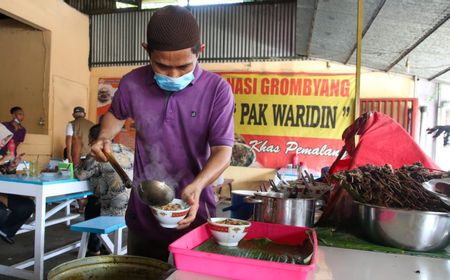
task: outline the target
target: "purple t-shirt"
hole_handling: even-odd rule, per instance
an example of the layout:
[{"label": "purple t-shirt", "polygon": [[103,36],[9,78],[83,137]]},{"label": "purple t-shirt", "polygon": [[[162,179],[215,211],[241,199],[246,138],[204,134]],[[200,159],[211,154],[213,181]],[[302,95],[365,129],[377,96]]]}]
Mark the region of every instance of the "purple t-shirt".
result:
[{"label": "purple t-shirt", "polygon": [[[9,130],[13,133],[13,135],[12,139],[14,140],[15,146],[15,154],[17,154],[17,149],[20,143],[21,144],[23,142],[26,134],[26,130],[24,127],[20,127],[19,129],[15,131],[15,128],[13,124],[14,121],[9,121],[11,122],[4,122],[3,125]],[[0,149],[0,155],[5,155],[8,149],[7,146],[9,145],[6,145]]]},{"label": "purple t-shirt", "polygon": [[[118,119],[123,120],[130,117],[135,120],[136,134],[136,141],[134,175],[134,186],[145,180],[152,179],[162,181],[175,188],[176,197],[179,198],[184,187],[193,181],[202,169],[210,155],[210,147],[222,145],[232,146],[234,142],[234,126],[233,121],[234,103],[231,88],[226,81],[216,74],[203,70],[197,65],[194,71],[195,80],[182,91],[173,93],[167,92],[159,88],[153,78],[154,73],[149,65],[134,70],[122,78],[119,87],[114,96],[110,110]],[[201,193],[199,209],[195,222],[187,230],[166,229],[161,227],[151,212],[149,207],[142,203],[137,192],[133,188],[126,215],[127,226],[133,231],[150,240],[171,242],[183,234],[206,221],[205,202],[208,206],[210,213],[215,213],[215,203],[212,187],[208,186]]]}]

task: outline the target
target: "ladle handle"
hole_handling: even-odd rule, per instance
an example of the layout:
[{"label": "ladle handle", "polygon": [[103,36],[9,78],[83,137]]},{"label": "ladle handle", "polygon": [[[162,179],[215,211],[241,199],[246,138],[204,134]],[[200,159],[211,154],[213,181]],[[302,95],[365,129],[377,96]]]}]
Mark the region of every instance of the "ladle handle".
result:
[{"label": "ladle handle", "polygon": [[131,188],[133,186],[132,182],[126,173],[120,165],[116,160],[114,156],[110,153],[105,151],[103,151],[108,161],[112,166],[114,169],[118,174],[122,180],[124,184],[127,188]]}]

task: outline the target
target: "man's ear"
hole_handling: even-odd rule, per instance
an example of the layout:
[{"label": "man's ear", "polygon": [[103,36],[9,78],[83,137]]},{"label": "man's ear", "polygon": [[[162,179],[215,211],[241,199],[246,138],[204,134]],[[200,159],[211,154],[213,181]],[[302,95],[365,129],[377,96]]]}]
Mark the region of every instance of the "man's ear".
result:
[{"label": "man's ear", "polygon": [[199,55],[204,52],[205,48],[205,44],[203,42],[200,46],[198,53]]},{"label": "man's ear", "polygon": [[150,55],[149,47],[147,43],[143,42],[142,44],[141,42],[141,46],[146,50],[146,52]]},{"label": "man's ear", "polygon": [[202,43],[202,45],[201,43],[197,53],[196,54],[195,53],[196,59],[199,59],[201,54],[204,52],[205,48],[205,44]]}]

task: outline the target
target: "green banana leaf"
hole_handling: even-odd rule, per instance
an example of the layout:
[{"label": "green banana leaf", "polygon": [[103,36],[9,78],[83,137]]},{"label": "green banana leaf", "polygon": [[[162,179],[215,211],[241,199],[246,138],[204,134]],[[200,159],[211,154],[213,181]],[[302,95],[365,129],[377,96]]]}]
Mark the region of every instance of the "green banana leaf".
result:
[{"label": "green banana leaf", "polygon": [[437,252],[423,252],[409,251],[397,248],[383,246],[372,243],[360,238],[353,234],[343,230],[329,227],[319,227],[315,229],[318,237],[319,245],[333,247],[371,251],[389,253],[410,255],[431,257],[438,258],[450,259],[450,253],[445,250],[435,251]]},{"label": "green banana leaf", "polygon": [[231,247],[218,245],[212,237],[194,249],[198,251],[213,253],[224,255],[276,262],[285,263],[306,265],[310,263],[313,252],[313,246],[312,239],[310,238],[305,239],[304,243],[299,245],[289,245],[277,243],[267,238],[245,240],[241,240],[237,247]]}]

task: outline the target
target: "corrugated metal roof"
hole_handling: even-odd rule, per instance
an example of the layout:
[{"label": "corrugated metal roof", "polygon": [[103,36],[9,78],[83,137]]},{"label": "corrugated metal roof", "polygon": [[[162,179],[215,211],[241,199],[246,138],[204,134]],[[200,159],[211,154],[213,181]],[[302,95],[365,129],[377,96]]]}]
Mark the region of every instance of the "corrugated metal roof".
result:
[{"label": "corrugated metal roof", "polygon": [[[438,74],[450,70],[450,5],[450,0],[431,0],[427,1],[417,0],[376,0],[368,1],[364,0],[364,24],[367,30],[363,39],[362,60],[363,66],[383,71],[390,71],[412,75],[428,79],[433,78]],[[357,0],[323,0],[318,2],[311,40],[310,57],[324,59],[346,63],[345,55],[351,52],[356,39]],[[448,74],[437,76],[436,80],[450,83]],[[349,63],[355,64],[355,52],[350,58]],[[298,2],[309,2],[309,0],[299,0]],[[371,17],[378,12],[371,23]],[[377,10],[381,4],[381,9]]]},{"label": "corrugated metal roof", "polygon": [[[202,39],[206,46],[206,50],[201,56],[202,61],[232,61],[254,59],[272,59],[295,58],[295,17],[296,13],[295,2],[285,2],[270,4],[256,4],[226,5],[199,7],[191,7],[192,12],[199,22]],[[147,63],[148,57],[140,44],[146,41],[146,31],[147,23],[154,11],[149,9],[141,11],[93,15],[91,19],[91,66],[124,65]]]},{"label": "corrugated metal roof", "polygon": [[[266,59],[293,59],[302,56],[313,59],[324,59],[337,62],[355,64],[356,25],[358,0],[298,0],[293,2],[231,5],[192,7],[192,12],[198,19],[201,25],[203,40],[207,46],[203,59],[210,61],[226,61]],[[443,82],[450,83],[450,0],[364,0],[364,14],[363,21],[364,31],[362,55],[362,63],[364,67],[385,71],[391,71]],[[91,61],[93,65],[142,63],[148,59],[139,44],[144,41],[145,28],[152,11],[137,12],[92,16],[92,52]]]}]

